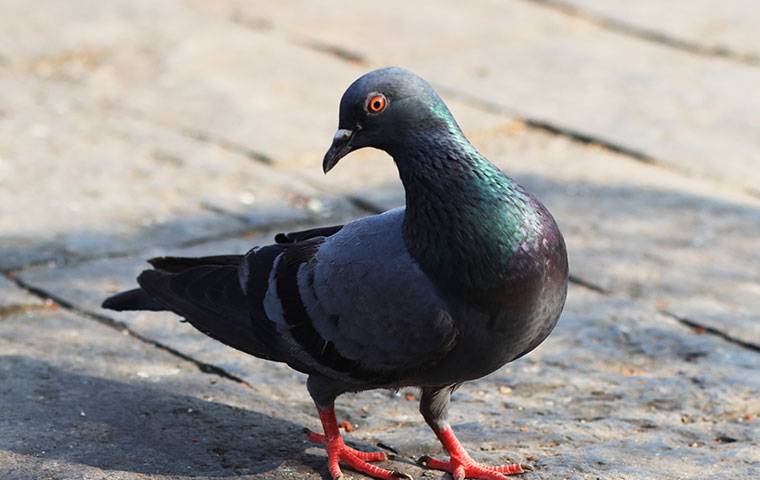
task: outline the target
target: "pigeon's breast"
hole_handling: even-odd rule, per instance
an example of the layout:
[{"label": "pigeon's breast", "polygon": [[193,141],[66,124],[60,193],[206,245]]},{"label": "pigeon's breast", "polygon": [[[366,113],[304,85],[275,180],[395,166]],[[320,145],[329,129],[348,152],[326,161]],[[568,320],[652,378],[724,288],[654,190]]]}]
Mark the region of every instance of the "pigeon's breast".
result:
[{"label": "pigeon's breast", "polygon": [[566,299],[568,280],[568,266],[566,248],[563,238],[552,217],[548,216],[534,244],[516,257],[516,262],[524,272],[524,276],[506,287],[501,301],[502,309],[495,314],[491,320],[495,328],[504,327],[511,329],[516,348],[507,355],[509,361],[525,354],[537,347],[550,333],[558,321]]},{"label": "pigeon's breast", "polygon": [[496,333],[497,338],[501,334],[505,342],[502,361],[506,363],[531,351],[546,339],[557,323],[566,299],[568,280],[568,266],[565,242],[556,223],[545,207],[536,201],[535,206],[539,223],[535,235],[524,243],[518,253],[513,257],[512,267],[516,273],[514,277],[506,282],[485,327],[487,331]]},{"label": "pigeon's breast", "polygon": [[506,280],[470,298],[462,297],[450,302],[450,310],[457,326],[458,334],[456,347],[440,366],[440,370],[435,374],[445,383],[476,379],[491,373],[505,364],[531,351],[546,339],[557,323],[566,298],[568,277],[567,255],[563,237],[550,215],[542,208],[541,215],[541,226],[532,237],[524,242],[519,251],[506,266],[510,270]]}]

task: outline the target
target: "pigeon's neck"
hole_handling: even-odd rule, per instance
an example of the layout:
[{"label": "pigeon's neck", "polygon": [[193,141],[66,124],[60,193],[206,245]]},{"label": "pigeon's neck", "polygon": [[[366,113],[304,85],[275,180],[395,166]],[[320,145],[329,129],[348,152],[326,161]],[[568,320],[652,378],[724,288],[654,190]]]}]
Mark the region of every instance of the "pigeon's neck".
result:
[{"label": "pigeon's neck", "polygon": [[440,135],[425,135],[407,142],[390,152],[396,162],[406,193],[406,212],[404,224],[404,239],[411,253],[423,269],[442,289],[472,295],[497,289],[513,275],[515,261],[536,236],[541,227],[540,205],[519,186],[476,151],[457,128]]}]

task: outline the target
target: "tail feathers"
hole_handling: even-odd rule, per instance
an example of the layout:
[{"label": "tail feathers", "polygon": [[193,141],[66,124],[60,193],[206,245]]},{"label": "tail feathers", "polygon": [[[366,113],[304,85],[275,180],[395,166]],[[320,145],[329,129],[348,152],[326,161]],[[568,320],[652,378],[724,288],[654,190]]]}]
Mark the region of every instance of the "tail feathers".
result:
[{"label": "tail feathers", "polygon": [[250,300],[241,287],[239,277],[239,267],[242,255],[225,255],[199,258],[165,257],[154,258],[149,262],[157,269],[144,271],[136,278],[141,288],[123,292],[108,298],[102,307],[118,311],[133,310],[171,311],[184,318],[199,331],[232,347],[261,358],[278,361],[287,361],[281,350],[279,335],[275,327],[263,314],[259,315],[253,312]]},{"label": "tail feathers", "polygon": [[248,299],[239,285],[237,266],[204,264],[175,274],[157,270],[146,270],[139,275],[138,282],[144,290],[164,304],[167,309],[183,317],[199,331],[234,348],[261,358],[280,361],[277,345],[279,341],[276,330],[265,322],[259,321],[251,315]]},{"label": "tail feathers", "polygon": [[151,296],[141,288],[137,288],[119,293],[108,298],[101,304],[103,308],[118,311],[147,310],[152,311],[162,311],[166,309],[160,302]]},{"label": "tail feathers", "polygon": [[[153,267],[161,272],[172,273],[179,273],[198,266],[238,266],[242,259],[242,255],[220,255],[194,258],[180,257],[158,257],[147,260]],[[111,296],[102,303],[102,308],[118,311],[141,310],[158,311],[171,310],[141,287]]]},{"label": "tail feathers", "polygon": [[242,262],[243,255],[217,255],[219,256],[195,257],[197,258],[183,257],[159,257],[153,258],[147,261],[156,269],[164,272],[173,273],[178,273],[194,267],[203,266],[237,266]]}]

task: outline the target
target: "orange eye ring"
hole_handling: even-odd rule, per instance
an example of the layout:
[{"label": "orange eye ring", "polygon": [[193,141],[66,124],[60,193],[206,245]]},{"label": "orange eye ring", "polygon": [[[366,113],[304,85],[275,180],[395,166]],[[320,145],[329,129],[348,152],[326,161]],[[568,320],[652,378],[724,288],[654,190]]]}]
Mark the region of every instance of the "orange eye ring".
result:
[{"label": "orange eye ring", "polygon": [[367,102],[366,106],[366,110],[370,113],[379,113],[383,111],[386,107],[388,102],[386,98],[383,94],[379,93],[374,93],[369,96]]}]

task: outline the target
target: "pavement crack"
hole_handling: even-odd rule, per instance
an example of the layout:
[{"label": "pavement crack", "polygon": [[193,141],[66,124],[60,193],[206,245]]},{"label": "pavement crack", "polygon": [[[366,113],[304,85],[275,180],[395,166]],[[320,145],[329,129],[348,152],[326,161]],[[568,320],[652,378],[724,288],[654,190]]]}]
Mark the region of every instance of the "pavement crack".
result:
[{"label": "pavement crack", "polygon": [[124,323],[107,316],[81,308],[44,290],[27,283],[14,275],[6,275],[7,278],[20,288],[46,302],[52,302],[61,308],[98,322],[119,332],[130,336],[142,342],[153,346],[183,360],[194,364],[201,372],[218,376],[238,383],[250,389],[252,387],[248,382],[218,366],[203,362],[162,343],[144,336],[132,330]]},{"label": "pavement crack", "polygon": [[585,20],[606,30],[664,46],[699,56],[725,59],[752,66],[760,66],[760,55],[736,51],[726,46],[720,45],[708,45],[681,38],[675,37],[666,33],[637,25],[591,10],[577,6],[570,2],[562,0],[523,0],[525,1],[558,11],[569,16]]},{"label": "pavement crack", "polygon": [[248,237],[274,230],[296,230],[313,225],[308,221],[298,222],[289,221],[285,222],[275,222],[261,226],[254,226],[250,225],[239,229],[227,230],[221,233],[185,239],[177,242],[157,245],[150,245],[140,248],[126,250],[102,252],[102,253],[84,256],[73,256],[60,260],[47,258],[25,264],[21,267],[0,271],[0,274],[4,274],[10,277],[27,270],[39,267],[55,267],[55,268],[76,266],[95,261],[125,258],[140,255],[150,249],[159,248],[164,249],[193,247],[209,243],[233,239],[241,237]]},{"label": "pavement crack", "polygon": [[[694,173],[671,165],[644,151],[606,139],[602,137],[533,117],[512,109],[457,90],[434,83],[434,87],[440,92],[483,111],[508,116],[512,119],[523,122],[528,128],[564,137],[576,142],[605,149],[636,161],[655,166],[686,177],[730,187],[737,188],[734,184]],[[648,41],[666,45],[703,56],[722,57],[741,61],[747,64],[760,66],[760,56],[735,52],[723,47],[711,47],[668,36],[659,32],[646,29],[622,22],[611,17],[583,10],[564,0],[522,0],[547,8],[559,11],[567,15],[579,17],[607,29],[624,35],[635,36]],[[238,18],[243,14],[233,11],[232,21],[247,26],[253,30],[278,30],[278,34],[292,44],[316,51],[329,54],[339,60],[355,64],[372,65],[374,60],[354,51],[313,37],[300,34],[287,34],[280,31],[275,23],[266,19],[254,19],[252,26]],[[740,187],[740,191],[754,198],[760,199],[760,191],[752,188]],[[273,163],[270,158],[266,164]]]},{"label": "pavement crack", "polygon": [[383,442],[378,442],[377,441],[376,446],[397,455],[399,454],[399,451],[394,447],[390,445]]},{"label": "pavement crack", "polygon": [[693,320],[676,314],[667,310],[657,310],[662,314],[677,321],[682,324],[689,327],[698,334],[709,334],[721,338],[726,341],[733,344],[756,353],[760,353],[760,345],[737,338],[714,327],[705,325]]},{"label": "pavement crack", "polygon": [[[433,86],[440,92],[480,110],[499,115],[504,115],[521,122],[530,129],[566,138],[574,142],[603,149],[623,156],[629,159],[658,167],[685,177],[720,185],[725,187],[736,188],[734,184],[694,173],[682,168],[673,166],[646,152],[593,134],[531,116],[517,110],[434,82]],[[270,156],[204,130],[159,121],[120,105],[120,109],[142,120],[174,128],[189,138],[212,144],[232,152],[240,154],[271,167],[276,163]],[[372,60],[357,52],[307,36],[291,34],[284,37],[294,45],[329,54],[343,61],[356,64],[371,65]],[[550,8],[564,10],[566,14],[576,15],[580,17],[587,14],[569,3],[559,0],[522,0]],[[741,192],[754,198],[760,199],[760,190],[746,187],[738,187]],[[268,20],[260,19],[266,26],[255,30],[276,30],[276,25]],[[626,25],[612,18],[596,15],[609,23],[618,23]],[[750,56],[755,65],[760,66],[760,56]],[[689,42],[672,39],[673,44]],[[639,27],[627,26],[633,31]],[[650,32],[651,35],[663,35],[656,32]],[[703,49],[709,47],[696,46]]]},{"label": "pavement crack", "polygon": [[[700,175],[691,172],[671,165],[643,151],[620,144],[595,135],[540,119],[531,117],[519,111],[465,92],[438,84],[433,84],[436,89],[447,96],[467,104],[474,108],[490,113],[504,116],[523,123],[527,128],[566,138],[571,141],[615,153],[632,160],[666,170],[680,176],[724,187],[737,188],[734,184]],[[760,200],[760,190],[749,188],[739,187],[738,190],[745,194]]]},{"label": "pavement crack", "polygon": [[[706,334],[718,337],[728,342],[753,352],[760,353],[760,345],[737,338],[714,327],[704,325],[694,320],[680,316],[668,310],[653,307],[655,311],[679,323],[688,327],[693,331],[699,334]],[[602,295],[608,296],[617,295],[618,293],[606,289],[590,281],[574,275],[570,275],[568,280],[572,283]],[[624,298],[640,304],[640,301],[623,294]]]},{"label": "pavement crack", "polygon": [[274,29],[274,24],[268,19],[261,17],[248,15],[245,11],[237,9],[231,13],[230,18],[232,22],[254,31],[269,31]]},{"label": "pavement crack", "polygon": [[383,213],[386,209],[382,208],[381,206],[377,205],[369,200],[353,195],[346,195],[345,197],[348,202],[353,206],[358,209],[365,212],[373,214],[378,214]]},{"label": "pavement crack", "polygon": [[19,267],[15,267],[11,269],[0,271],[0,273],[8,275],[14,275],[27,270],[39,267],[71,267],[95,261],[124,258],[138,255],[150,248],[182,248],[235,238],[242,236],[253,235],[264,230],[249,228],[238,229],[217,234],[187,239],[174,243],[155,245],[147,245],[143,248],[109,251],[85,256],[77,255],[73,255],[62,259],[52,258],[45,258],[27,263]]},{"label": "pavement crack", "polygon": [[642,151],[619,144],[594,135],[571,128],[554,124],[548,121],[530,117],[516,110],[491,101],[485,100],[477,96],[439,84],[434,84],[435,88],[446,95],[480,110],[490,113],[505,116],[523,123],[526,127],[559,136],[565,137],[575,142],[603,148],[644,163],[666,167],[661,161]]},{"label": "pavement crack", "polygon": [[248,223],[249,220],[243,215],[237,214],[233,212],[227,210],[221,207],[212,204],[207,201],[203,201],[199,204],[201,208],[212,213],[232,219],[244,225]]},{"label": "pavement crack", "polygon": [[[214,145],[228,151],[242,155],[250,159],[269,166],[273,165],[274,162],[272,158],[265,154],[221,137],[210,133],[210,132],[194,128],[190,128],[179,125],[166,125],[174,128],[183,135],[194,140]],[[156,122],[152,118],[150,121]]]},{"label": "pavement crack", "polygon": [[[600,137],[567,127],[556,125],[547,121],[529,117],[517,111],[463,92],[438,84],[433,85],[438,91],[480,110],[501,115],[505,115],[522,122],[529,128],[569,138],[573,141],[588,145],[594,145],[644,163],[655,165],[672,170],[672,168],[643,151],[609,141]],[[361,54],[311,37],[297,36],[291,35],[289,39],[294,44],[317,51],[330,54],[344,61],[365,65],[373,63]],[[676,170],[681,174],[687,174],[687,172]],[[754,196],[760,197],[760,194]],[[365,209],[371,211],[374,209]]]},{"label": "pavement crack", "polygon": [[575,284],[583,287],[587,289],[603,295],[610,295],[612,292],[594,283],[571,274],[569,277],[569,281]]},{"label": "pavement crack", "polygon": [[338,45],[324,42],[310,38],[298,37],[293,37],[293,42],[296,44],[317,52],[324,53],[337,58],[342,61],[357,65],[364,65],[368,63],[366,58],[359,53]]},{"label": "pavement crack", "polygon": [[[362,54],[342,46],[326,42],[307,36],[295,34],[287,34],[281,35],[290,42],[298,46],[304,47],[313,51],[329,55],[342,61],[349,63],[362,65],[368,63],[366,58]],[[235,10],[228,16],[232,22],[254,31],[260,32],[265,31],[272,31],[276,30],[276,25],[270,20],[262,17],[252,16],[241,10]],[[279,33],[284,34],[281,30]]]},{"label": "pavement crack", "polygon": [[215,146],[227,151],[241,155],[264,165],[271,166],[275,163],[269,155],[215,134],[203,129],[188,126],[177,123],[155,118],[137,109],[132,108],[120,103],[114,102],[109,104],[112,109],[134,120],[156,126],[166,128],[187,138],[197,141]]},{"label": "pavement crack", "polygon": [[[143,122],[168,128],[196,141],[214,145],[236,154],[240,154],[273,169],[275,165],[274,159],[262,153],[215,135],[207,131],[195,128],[188,128],[182,125],[165,122],[154,119],[139,112],[123,106],[115,107],[129,116]],[[343,195],[342,197],[359,210],[377,214],[383,212],[382,208],[368,201],[352,195]],[[201,207],[214,213],[235,219],[244,223],[249,222],[244,216],[238,215],[214,205],[203,203]],[[311,187],[322,193],[326,192],[325,187],[318,184],[306,175],[296,174],[299,178]]]}]

